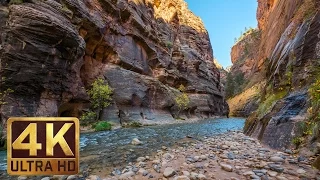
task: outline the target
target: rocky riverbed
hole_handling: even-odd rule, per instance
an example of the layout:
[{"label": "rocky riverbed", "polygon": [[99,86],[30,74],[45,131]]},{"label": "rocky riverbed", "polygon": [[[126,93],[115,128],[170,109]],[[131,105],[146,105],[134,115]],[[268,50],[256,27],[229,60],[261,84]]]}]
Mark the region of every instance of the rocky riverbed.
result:
[{"label": "rocky riverbed", "polygon": [[[267,148],[260,144],[258,140],[245,136],[242,132],[236,131],[198,141],[194,142],[190,147],[180,147],[172,149],[165,147],[158,151],[154,157],[139,157],[136,163],[131,163],[121,169],[115,169],[113,176],[101,177],[107,179],[132,179],[141,180],[145,179],[180,180],[229,179],[233,180],[240,179],[275,179],[280,180],[293,179],[320,179],[320,172],[311,167],[309,159],[300,156],[296,156],[292,150],[288,150],[281,152]],[[91,176],[91,179],[95,179],[95,176]]]},{"label": "rocky riverbed", "polygon": [[70,177],[55,176],[55,179],[66,179],[112,180],[142,180],[146,179],[167,180],[203,180],[207,179],[240,180],[251,179],[274,180],[320,179],[320,173],[310,165],[312,159],[296,155],[294,150],[285,150],[285,152],[280,152],[266,147],[257,140],[244,135],[241,131],[234,131],[211,137],[206,137],[202,140],[195,140],[190,144],[188,141],[189,146],[182,146],[171,148],[164,146],[156,152],[154,156],[138,157],[135,163],[130,163],[120,168],[115,168],[111,174],[107,175],[103,175],[103,171],[97,172],[90,170],[86,171],[80,176],[68,176]]}]

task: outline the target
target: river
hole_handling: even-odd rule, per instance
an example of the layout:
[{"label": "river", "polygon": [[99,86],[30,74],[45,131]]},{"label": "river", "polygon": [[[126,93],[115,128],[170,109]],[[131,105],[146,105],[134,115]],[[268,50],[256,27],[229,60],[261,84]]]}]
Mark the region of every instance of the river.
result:
[{"label": "river", "polygon": [[[80,167],[81,171],[88,169],[103,169],[107,171],[113,168],[135,160],[137,157],[150,155],[158,150],[163,146],[169,147],[176,145],[183,145],[183,140],[187,137],[192,137],[192,140],[200,140],[205,137],[208,137],[223,133],[232,130],[241,130],[244,125],[245,119],[239,118],[222,118],[218,119],[210,119],[198,121],[194,123],[184,123],[163,125],[142,127],[140,128],[124,128],[111,131],[98,132],[81,134],[80,139]],[[0,171],[6,171],[6,151],[0,151]],[[137,138],[143,142],[143,144],[138,146],[131,145],[132,138]]]}]

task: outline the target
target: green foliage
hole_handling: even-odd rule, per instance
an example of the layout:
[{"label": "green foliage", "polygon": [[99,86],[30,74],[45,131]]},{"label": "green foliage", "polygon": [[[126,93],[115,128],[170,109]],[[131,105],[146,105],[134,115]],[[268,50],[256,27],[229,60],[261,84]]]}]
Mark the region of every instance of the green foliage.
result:
[{"label": "green foliage", "polygon": [[167,41],[166,43],[166,47],[169,49],[171,49],[173,47],[173,43],[171,41]]},{"label": "green foliage", "polygon": [[130,123],[122,123],[122,127],[131,128],[136,128],[143,127],[143,125],[141,123],[137,122],[132,122]]},{"label": "green foliage", "polygon": [[111,126],[112,126],[109,122],[105,121],[99,121],[101,122],[97,122],[94,126],[95,131],[102,131],[111,130]]},{"label": "green foliage", "polygon": [[298,130],[302,135],[303,136],[308,136],[313,134],[314,128],[316,125],[316,123],[314,122],[309,121],[305,122],[299,122],[298,125]]},{"label": "green foliage", "polygon": [[287,81],[287,85],[291,85],[292,79],[293,74],[292,71],[287,71],[289,72],[286,72]]},{"label": "green foliage", "polygon": [[178,88],[182,93],[178,95],[175,99],[175,101],[177,104],[179,108],[179,111],[184,110],[186,110],[187,109],[190,102],[190,100],[188,96],[184,91],[185,91],[185,87],[182,85],[181,84],[179,88]]},{"label": "green foliage", "polygon": [[297,148],[301,145],[304,139],[301,137],[296,137],[292,139],[292,142],[296,147]]},{"label": "green foliage", "polygon": [[10,0],[9,4],[21,4],[25,1],[22,0]]},{"label": "green foliage", "polygon": [[320,123],[318,122],[314,124],[316,125],[313,126],[312,133],[313,139],[317,139],[319,137],[320,133]]},{"label": "green foliage", "polygon": [[310,86],[309,91],[309,95],[311,100],[312,106],[319,106],[320,102],[320,79],[317,80],[317,81]]},{"label": "green foliage", "polygon": [[96,119],[96,115],[97,116],[95,112],[91,111],[84,113],[80,118],[80,124],[86,126],[93,123]]},{"label": "green foliage", "polygon": [[91,99],[91,103],[94,109],[101,109],[106,107],[110,105],[110,100],[111,102],[112,98],[111,96],[113,91],[109,86],[109,85],[104,83],[104,80],[99,78],[93,82],[92,87],[88,92],[89,95]]},{"label": "green foliage", "polygon": [[235,96],[236,95],[242,92],[247,84],[247,81],[245,81],[244,74],[245,73],[239,72],[234,74],[230,73],[227,74],[225,90],[226,92],[226,98],[228,99]]},{"label": "green foliage", "polygon": [[226,84],[225,88],[226,98],[228,99],[234,96],[235,92],[235,83],[233,79],[232,73],[229,72],[227,75],[226,80]]},{"label": "green foliage", "polygon": [[5,103],[5,99],[9,94],[14,92],[14,90],[13,90],[9,88],[3,92],[0,92],[0,105],[3,105],[7,103],[6,101]]},{"label": "green foliage", "polygon": [[260,104],[257,111],[258,116],[261,117],[263,116],[269,111],[273,108],[275,102],[276,102],[281,99],[287,95],[287,91],[284,90],[276,93],[274,93],[272,94],[267,97],[266,100],[261,103]]},{"label": "green foliage", "polygon": [[245,38],[247,36],[251,34],[252,34],[255,39],[256,37],[256,39],[260,37],[260,31],[257,29],[253,29],[252,27],[246,28],[248,27],[245,27],[245,31],[243,34],[242,30],[240,36],[241,37],[235,38],[235,44],[239,42]]},{"label": "green foliage", "polygon": [[308,113],[309,111],[311,121],[316,122],[320,122],[320,88],[320,79],[317,79],[316,82],[311,85],[308,90],[311,103],[311,108],[309,108]]}]

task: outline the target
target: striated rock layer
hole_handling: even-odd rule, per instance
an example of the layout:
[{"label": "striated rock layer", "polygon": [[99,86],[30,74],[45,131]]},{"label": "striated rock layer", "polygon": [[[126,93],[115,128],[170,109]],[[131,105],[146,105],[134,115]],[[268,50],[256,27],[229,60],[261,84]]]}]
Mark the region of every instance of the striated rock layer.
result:
[{"label": "striated rock layer", "polygon": [[257,56],[253,68],[263,76],[266,82],[266,86],[262,89],[260,98],[261,102],[258,111],[250,116],[246,122],[245,131],[248,134],[259,138],[264,143],[274,148],[289,148],[292,144],[292,139],[300,135],[298,131],[301,131],[300,125],[308,120],[308,115],[307,110],[309,106],[308,88],[320,74],[320,53],[319,49],[320,43],[320,21],[319,2],[315,0],[307,0],[303,1],[297,0],[288,1],[282,0],[259,0],[257,16],[261,33],[261,40]]},{"label": "striated rock layer", "polygon": [[2,91],[10,88],[14,90],[5,100],[7,104],[1,106],[1,113],[3,121],[12,116],[80,116],[82,111],[89,108],[89,98],[86,91],[94,80],[99,77],[105,79],[114,90],[112,105],[104,110],[102,118],[117,123],[129,121],[139,121],[149,123],[157,123],[157,121],[172,121],[178,109],[174,99],[180,92],[176,89],[183,83],[191,100],[188,110],[184,113],[189,118],[204,118],[217,115],[227,114],[228,108],[223,96],[223,90],[220,84],[220,73],[213,63],[213,54],[208,34],[200,18],[196,17],[188,8],[184,1],[146,0],[49,0],[45,1],[30,1],[16,5],[8,5],[4,1],[0,9],[1,39],[1,61]]}]

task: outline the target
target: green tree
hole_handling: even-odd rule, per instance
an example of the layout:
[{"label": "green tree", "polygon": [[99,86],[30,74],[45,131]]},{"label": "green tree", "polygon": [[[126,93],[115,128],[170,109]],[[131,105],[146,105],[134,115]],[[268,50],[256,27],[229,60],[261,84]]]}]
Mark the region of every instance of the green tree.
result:
[{"label": "green tree", "polygon": [[244,83],[245,83],[244,74],[241,72],[237,73],[234,77],[235,89],[234,95],[242,92]]},{"label": "green tree", "polygon": [[226,96],[227,99],[232,97],[234,95],[235,85],[235,84],[232,73],[230,71],[227,75],[226,82],[225,90]]},{"label": "green tree", "polygon": [[89,95],[91,100],[91,104],[94,109],[96,109],[96,120],[99,120],[101,115],[102,109],[110,105],[112,98],[111,96],[113,92],[112,88],[110,88],[108,84],[105,83],[103,79],[99,78],[93,82],[92,87],[88,92]]},{"label": "green tree", "polygon": [[180,94],[175,98],[175,102],[176,102],[179,108],[177,116],[179,117],[180,112],[181,110],[185,110],[187,109],[190,102],[190,100],[188,96],[185,92],[185,87],[181,84],[178,89],[181,93],[182,94]]}]

